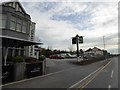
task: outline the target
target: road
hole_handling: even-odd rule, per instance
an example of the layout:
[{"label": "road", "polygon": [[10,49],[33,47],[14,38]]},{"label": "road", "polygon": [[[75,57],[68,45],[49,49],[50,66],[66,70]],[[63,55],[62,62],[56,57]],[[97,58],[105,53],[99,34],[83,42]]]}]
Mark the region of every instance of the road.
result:
[{"label": "road", "polygon": [[6,88],[63,88],[67,89],[78,88],[118,88],[118,58],[110,58],[112,59],[108,60],[101,61],[87,65],[78,65],[71,63],[69,63],[69,60],[57,60],[49,61],[46,63],[50,62],[52,63],[47,66],[47,74],[45,75],[30,79],[24,80],[9,84],[3,85],[3,89]]},{"label": "road", "polygon": [[118,85],[118,58],[117,57],[110,59],[110,62],[105,65],[106,66],[101,67],[101,69],[94,74],[92,75],[88,78],[82,82],[74,86],[74,88],[80,88],[76,90],[80,90],[82,88],[84,90],[83,88],[87,89],[88,88],[105,88],[109,90],[113,89],[114,90],[118,90],[118,88],[120,88]]},{"label": "road", "polygon": [[113,58],[111,62],[107,67],[102,70],[101,71],[99,75],[97,75],[97,76],[93,81],[92,79],[91,83],[86,86],[86,88],[118,88],[118,58]]}]

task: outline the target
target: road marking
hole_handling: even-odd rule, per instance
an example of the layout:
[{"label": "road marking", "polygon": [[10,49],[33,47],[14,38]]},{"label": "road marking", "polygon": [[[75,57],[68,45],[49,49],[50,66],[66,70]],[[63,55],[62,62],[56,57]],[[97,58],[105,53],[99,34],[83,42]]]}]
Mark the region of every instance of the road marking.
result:
[{"label": "road marking", "polygon": [[83,83],[83,87],[81,84],[80,88],[84,88],[92,81],[101,73],[104,68],[108,66],[111,62],[112,61],[109,62],[104,66],[97,72],[96,72],[94,76],[87,80],[87,83],[84,85]]},{"label": "road marking", "polygon": [[103,67],[101,67],[99,68],[93,72],[91,73],[87,76],[78,82],[69,87],[70,88],[68,89],[73,88],[78,85],[83,81],[98,71]]},{"label": "road marking", "polygon": [[108,85],[108,90],[112,89],[111,88],[111,85]]},{"label": "road marking", "polygon": [[56,74],[67,71],[78,68],[79,67],[73,67],[75,68],[65,69],[67,70],[62,70],[57,72],[51,73],[44,75],[31,78],[18,81],[6,84],[2,85],[0,85],[0,87],[6,86],[19,83],[31,80],[44,77],[49,76],[55,74]]},{"label": "road marking", "polygon": [[[80,86],[81,89],[81,87],[83,88],[86,86],[94,79],[95,76],[94,77],[89,79],[89,77],[95,74],[97,76],[97,74],[94,73],[97,73],[99,70],[101,71],[112,62],[110,61],[105,66],[102,66],[78,82],[69,87],[68,90],[72,88],[76,88],[77,85],[79,85],[82,82],[84,83]],[[87,79],[87,81],[89,81],[89,82],[87,82],[87,84],[82,81],[86,80]],[[87,78],[88,78],[88,79]]]},{"label": "road marking", "polygon": [[[95,72],[97,73],[92,77],[86,81],[86,83],[80,86],[80,88],[84,88],[85,87],[92,81],[99,75],[100,71],[97,71],[99,72]],[[102,70],[101,68],[100,70]]]},{"label": "road marking", "polygon": [[114,70],[112,70],[111,75],[111,79],[113,76]]}]

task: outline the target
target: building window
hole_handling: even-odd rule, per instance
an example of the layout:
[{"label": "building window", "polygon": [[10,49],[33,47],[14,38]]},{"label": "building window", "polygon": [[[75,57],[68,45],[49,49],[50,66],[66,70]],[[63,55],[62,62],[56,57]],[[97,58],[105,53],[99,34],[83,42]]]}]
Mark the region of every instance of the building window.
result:
[{"label": "building window", "polygon": [[27,22],[25,21],[23,21],[22,32],[25,33],[27,32]]},{"label": "building window", "polygon": [[15,8],[15,4],[17,3],[13,2],[13,8]]},{"label": "building window", "polygon": [[13,3],[10,3],[7,5],[13,7]]},{"label": "building window", "polygon": [[17,20],[17,30],[15,31],[21,32],[22,26],[22,20],[18,19]]},{"label": "building window", "polygon": [[12,56],[13,49],[9,49],[8,54],[8,56]]},{"label": "building window", "polygon": [[0,28],[5,28],[6,26],[6,14],[0,14]]},{"label": "building window", "polygon": [[17,3],[16,5],[16,11],[20,10],[19,9],[19,5]]},{"label": "building window", "polygon": [[20,55],[22,56],[26,56],[24,54],[24,50],[21,50],[21,51]]},{"label": "building window", "polygon": [[19,49],[15,49],[15,56],[18,56],[19,54]]},{"label": "building window", "polygon": [[12,16],[11,19],[10,25],[10,29],[15,30],[16,28],[16,17]]},{"label": "building window", "polygon": [[19,11],[22,12],[21,8],[19,8]]}]

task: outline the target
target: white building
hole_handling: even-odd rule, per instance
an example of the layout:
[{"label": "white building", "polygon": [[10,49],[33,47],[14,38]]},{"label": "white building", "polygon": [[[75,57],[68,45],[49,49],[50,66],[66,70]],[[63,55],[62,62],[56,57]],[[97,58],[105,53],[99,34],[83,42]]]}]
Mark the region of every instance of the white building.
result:
[{"label": "white building", "polygon": [[[31,41],[35,41],[35,24],[36,23],[32,22],[30,24],[30,29],[29,40]],[[34,45],[30,46],[29,47],[29,57],[35,57],[34,50]]]},{"label": "white building", "polygon": [[[38,45],[33,45],[29,47],[29,57],[33,57],[39,59],[39,53],[40,51]],[[36,41],[35,38],[35,27],[36,23],[32,22],[31,21],[30,28],[30,41]]]},{"label": "white building", "polygon": [[90,49],[85,52],[85,54],[89,54],[96,55],[103,55],[104,53],[102,52],[104,51],[96,47],[92,48],[94,49]]}]

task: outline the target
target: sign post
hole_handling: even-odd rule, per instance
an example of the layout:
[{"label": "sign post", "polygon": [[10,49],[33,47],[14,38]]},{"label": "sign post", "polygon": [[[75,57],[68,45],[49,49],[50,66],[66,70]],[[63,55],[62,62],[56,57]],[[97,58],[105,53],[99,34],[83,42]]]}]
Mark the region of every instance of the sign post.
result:
[{"label": "sign post", "polygon": [[77,46],[77,60],[79,57],[79,44],[82,43],[83,43],[83,36],[79,36],[78,33],[76,36],[72,38],[72,44],[76,44]]}]

